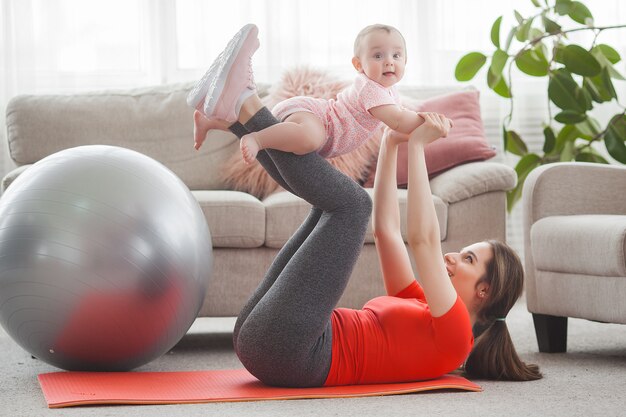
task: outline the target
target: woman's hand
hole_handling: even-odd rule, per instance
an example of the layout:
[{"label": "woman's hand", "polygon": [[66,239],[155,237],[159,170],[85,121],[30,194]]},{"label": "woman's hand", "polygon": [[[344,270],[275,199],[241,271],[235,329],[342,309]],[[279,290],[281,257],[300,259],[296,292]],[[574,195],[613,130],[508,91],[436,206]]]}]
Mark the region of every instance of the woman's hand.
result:
[{"label": "woman's hand", "polygon": [[383,143],[390,145],[395,146],[399,145],[401,143],[408,142],[409,138],[409,135],[395,131],[387,127],[385,127],[382,139]]},{"label": "woman's hand", "polygon": [[409,136],[409,142],[419,143],[423,145],[426,145],[442,137],[446,137],[450,129],[453,125],[452,121],[442,114],[434,113],[417,113],[424,118],[425,122],[413,131]]}]

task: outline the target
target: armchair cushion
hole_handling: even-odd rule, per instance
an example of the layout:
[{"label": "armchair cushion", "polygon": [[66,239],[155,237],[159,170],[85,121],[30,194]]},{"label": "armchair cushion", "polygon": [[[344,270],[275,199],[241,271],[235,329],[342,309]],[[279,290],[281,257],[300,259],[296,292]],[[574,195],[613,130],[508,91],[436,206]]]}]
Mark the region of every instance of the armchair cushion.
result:
[{"label": "armchair cushion", "polygon": [[626,216],[614,215],[574,215],[572,216],[552,216],[543,218],[532,225],[530,235],[533,259],[538,270],[598,276],[626,277]]}]

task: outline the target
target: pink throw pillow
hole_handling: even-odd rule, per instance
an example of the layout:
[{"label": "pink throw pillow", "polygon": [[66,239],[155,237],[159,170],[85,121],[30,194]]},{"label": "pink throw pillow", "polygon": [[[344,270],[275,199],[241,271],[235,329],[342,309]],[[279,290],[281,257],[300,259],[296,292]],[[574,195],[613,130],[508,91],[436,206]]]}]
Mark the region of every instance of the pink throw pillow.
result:
[{"label": "pink throw pillow", "polygon": [[[428,173],[430,178],[456,166],[464,163],[489,159],[496,155],[494,148],[489,145],[485,137],[480,111],[479,94],[478,90],[467,90],[434,97],[421,102],[410,101],[403,103],[406,108],[418,112],[434,112],[441,113],[453,120],[454,125],[446,138],[441,138],[425,147],[425,156]],[[406,187],[408,180],[408,165],[407,144],[401,144],[398,150],[397,181],[399,187]],[[373,187],[376,168],[375,163],[363,187]]]}]

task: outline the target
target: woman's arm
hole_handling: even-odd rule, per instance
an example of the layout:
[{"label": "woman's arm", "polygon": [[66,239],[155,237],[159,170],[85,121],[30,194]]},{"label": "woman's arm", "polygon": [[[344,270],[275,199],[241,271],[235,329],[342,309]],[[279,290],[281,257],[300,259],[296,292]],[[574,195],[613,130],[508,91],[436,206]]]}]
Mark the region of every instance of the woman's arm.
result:
[{"label": "woman's arm", "polygon": [[387,294],[394,296],[407,287],[415,280],[409,257],[401,234],[399,206],[398,202],[396,172],[398,144],[407,141],[408,137],[391,131],[387,129],[382,138],[374,185],[373,212],[373,227],[375,242]]},{"label": "woman's arm", "polygon": [[448,276],[443,259],[440,238],[440,230],[432,198],[424,156],[424,149],[427,144],[447,134],[450,127],[450,121],[443,116],[432,113],[421,114],[426,121],[410,135],[408,147],[408,164],[409,168],[408,181],[407,214],[408,241],[411,252],[414,257],[418,274],[433,317],[438,317],[446,314],[456,301],[457,294]]}]

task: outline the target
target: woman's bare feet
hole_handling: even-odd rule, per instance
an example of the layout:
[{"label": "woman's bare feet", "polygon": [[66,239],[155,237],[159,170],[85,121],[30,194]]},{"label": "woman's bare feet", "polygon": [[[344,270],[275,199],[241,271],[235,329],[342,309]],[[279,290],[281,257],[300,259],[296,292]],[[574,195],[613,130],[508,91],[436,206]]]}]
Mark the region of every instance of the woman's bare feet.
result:
[{"label": "woman's bare feet", "polygon": [[245,164],[251,164],[255,160],[258,153],[261,148],[255,137],[251,133],[242,137],[240,143],[240,148]]},{"label": "woman's bare feet", "polygon": [[219,130],[228,131],[229,129],[230,123],[222,120],[212,119],[208,119],[204,114],[197,110],[194,113],[194,147],[197,151],[201,146],[204,141],[209,130],[213,130],[215,129]]}]

